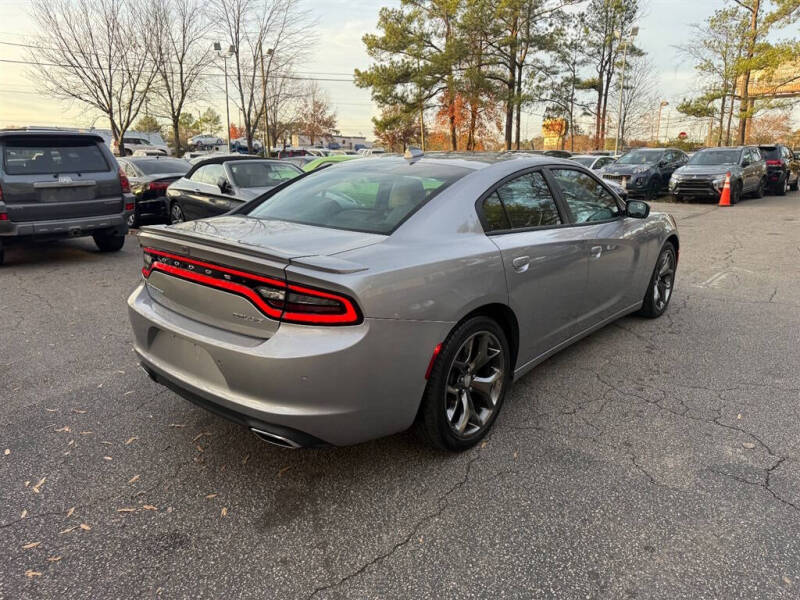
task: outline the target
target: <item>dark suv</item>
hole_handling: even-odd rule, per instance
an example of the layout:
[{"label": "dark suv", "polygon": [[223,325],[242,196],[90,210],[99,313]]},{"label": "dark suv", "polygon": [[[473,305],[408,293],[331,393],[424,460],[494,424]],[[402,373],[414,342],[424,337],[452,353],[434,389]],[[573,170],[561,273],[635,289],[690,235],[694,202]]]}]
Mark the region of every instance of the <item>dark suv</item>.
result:
[{"label": "dark suv", "polygon": [[127,178],[100,136],[67,131],[0,130],[0,264],[2,264],[4,246],[15,240],[48,239],[64,237],[92,236],[99,249],[106,252],[122,249],[128,228],[127,219],[134,209],[134,201]]},{"label": "dark suv", "polygon": [[649,200],[655,200],[661,192],[666,189],[671,176],[675,170],[686,164],[688,157],[683,151],[675,148],[640,148],[632,149],[602,171],[603,178],[621,185],[631,197],[641,196]]},{"label": "dark suv", "polygon": [[727,174],[730,173],[730,200],[733,205],[747,193],[759,198],[764,196],[767,181],[766,174],[766,164],[758,148],[753,146],[730,147],[706,148],[695,153],[685,166],[675,171],[669,183],[670,192],[677,199],[704,198],[719,199]]},{"label": "dark suv", "polygon": [[759,150],[766,160],[768,186],[778,195],[785,195],[788,190],[798,190],[798,183],[800,176],[800,159],[787,147],[781,144],[759,145]]}]

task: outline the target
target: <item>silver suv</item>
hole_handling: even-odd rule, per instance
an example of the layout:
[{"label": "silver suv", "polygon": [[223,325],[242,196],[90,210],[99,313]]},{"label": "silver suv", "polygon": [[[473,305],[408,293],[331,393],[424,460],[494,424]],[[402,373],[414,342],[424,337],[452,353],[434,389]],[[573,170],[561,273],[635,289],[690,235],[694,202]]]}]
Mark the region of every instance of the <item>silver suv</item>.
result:
[{"label": "silver suv", "polygon": [[65,131],[0,130],[0,265],[4,257],[4,247],[14,241],[86,236],[92,236],[99,249],[106,252],[122,249],[128,228],[127,220],[134,210],[134,198],[130,191],[129,182],[101,137],[97,135]]}]

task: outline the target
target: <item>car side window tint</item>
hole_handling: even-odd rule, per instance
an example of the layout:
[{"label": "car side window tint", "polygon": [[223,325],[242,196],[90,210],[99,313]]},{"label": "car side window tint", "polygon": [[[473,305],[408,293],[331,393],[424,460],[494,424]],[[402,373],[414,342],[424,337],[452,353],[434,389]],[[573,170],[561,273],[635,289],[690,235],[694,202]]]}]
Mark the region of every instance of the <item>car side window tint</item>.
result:
[{"label": "car side window tint", "polygon": [[559,225],[561,221],[555,202],[542,174],[538,172],[531,172],[515,178],[500,186],[496,192],[503,204],[512,228],[522,228]]},{"label": "car side window tint", "polygon": [[486,225],[486,232],[510,229],[510,225],[506,214],[497,192],[494,192],[484,200],[482,209]]},{"label": "car side window tint", "polygon": [[592,177],[580,171],[572,169],[551,169],[564,199],[573,215],[575,223],[582,223],[608,220],[618,217],[621,213],[621,209],[611,193]]}]

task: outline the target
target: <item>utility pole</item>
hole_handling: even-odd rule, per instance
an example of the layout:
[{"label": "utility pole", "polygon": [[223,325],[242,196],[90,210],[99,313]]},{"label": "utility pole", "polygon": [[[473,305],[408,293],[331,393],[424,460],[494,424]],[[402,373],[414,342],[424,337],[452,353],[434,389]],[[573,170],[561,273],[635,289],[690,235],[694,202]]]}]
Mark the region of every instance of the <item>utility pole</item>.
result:
[{"label": "utility pole", "polygon": [[659,107],[656,128],[656,137],[655,141],[660,144],[660,126],[662,110],[664,107],[669,105],[669,102],[665,101],[661,101]]},{"label": "utility pole", "polygon": [[261,46],[260,57],[260,61],[262,84],[262,109],[264,121],[263,144],[265,158],[270,158],[270,153],[271,143],[268,125],[267,98],[267,74],[271,65],[274,52],[273,48],[266,50],[269,57],[269,65],[265,71],[263,44]]},{"label": "utility pole", "polygon": [[215,42],[213,46],[214,49],[221,58],[223,58],[224,66],[225,88],[226,114],[226,129],[227,133],[226,136],[228,149],[228,153],[231,153],[230,126],[230,119],[229,104],[228,87],[227,58],[231,56],[236,52],[236,48],[234,45],[230,45],[226,54],[221,53],[222,48],[220,42]]},{"label": "utility pole", "polygon": [[[620,87],[619,91],[618,116],[617,131],[615,143],[614,155],[617,155],[620,147],[620,140],[622,133],[623,111],[624,79],[625,75],[627,52],[631,41],[635,38],[639,31],[639,27],[633,27],[629,39],[624,41],[623,61],[622,62],[620,74]],[[622,35],[620,31],[619,38],[621,41]]]}]

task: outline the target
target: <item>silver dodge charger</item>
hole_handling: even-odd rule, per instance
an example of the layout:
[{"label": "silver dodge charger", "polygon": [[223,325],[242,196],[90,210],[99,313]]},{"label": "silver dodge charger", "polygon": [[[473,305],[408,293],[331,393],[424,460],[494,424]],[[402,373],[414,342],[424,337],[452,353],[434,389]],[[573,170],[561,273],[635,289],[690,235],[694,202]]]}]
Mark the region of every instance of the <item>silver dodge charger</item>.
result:
[{"label": "silver dodge charger", "polygon": [[137,354],[149,376],[191,401],[245,426],[264,440],[287,447],[353,444],[415,427],[434,445],[458,452],[481,441],[495,420],[513,381],[564,347],[630,312],[657,318],[668,308],[680,250],[675,220],[667,214],[651,213],[646,202],[621,200],[600,178],[574,162],[541,156],[485,155],[426,155],[414,150],[401,157],[347,162],[299,177],[222,216],[177,225],[145,227],[139,237],[144,256],[143,279],[128,300]]}]

